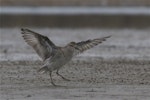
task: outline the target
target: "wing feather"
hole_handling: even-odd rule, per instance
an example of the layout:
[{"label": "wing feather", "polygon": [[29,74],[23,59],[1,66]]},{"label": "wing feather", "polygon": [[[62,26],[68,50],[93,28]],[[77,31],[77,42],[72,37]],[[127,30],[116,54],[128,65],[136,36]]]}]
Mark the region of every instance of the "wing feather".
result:
[{"label": "wing feather", "polygon": [[108,37],[104,37],[91,40],[90,39],[86,41],[82,41],[74,44],[72,47],[74,47],[75,51],[74,49],[74,55],[80,54],[81,53],[91,48],[92,48],[97,45],[103,42],[104,41],[106,41],[106,39],[112,37],[110,36],[106,36]]},{"label": "wing feather", "polygon": [[51,56],[52,55],[54,50],[56,47],[54,43],[50,40],[49,41],[48,37],[41,35],[28,29],[23,29],[22,27],[21,31],[23,32],[21,32],[24,39],[27,43],[28,44],[32,47],[33,47],[33,48],[42,59],[44,60]]}]

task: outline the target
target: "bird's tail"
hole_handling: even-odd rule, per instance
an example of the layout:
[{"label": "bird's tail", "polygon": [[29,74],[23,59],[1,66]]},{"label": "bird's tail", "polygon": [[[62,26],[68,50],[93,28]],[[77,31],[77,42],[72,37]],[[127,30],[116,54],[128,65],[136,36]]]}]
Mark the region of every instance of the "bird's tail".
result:
[{"label": "bird's tail", "polygon": [[42,74],[44,73],[47,73],[49,70],[47,66],[45,66],[41,68],[37,71]]}]

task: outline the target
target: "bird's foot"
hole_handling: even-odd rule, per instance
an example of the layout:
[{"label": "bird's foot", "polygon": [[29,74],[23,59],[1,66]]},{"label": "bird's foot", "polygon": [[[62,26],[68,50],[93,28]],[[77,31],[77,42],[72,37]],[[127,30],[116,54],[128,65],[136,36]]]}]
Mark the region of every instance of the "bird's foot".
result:
[{"label": "bird's foot", "polygon": [[71,80],[66,78],[60,74],[59,74],[57,70],[56,74],[62,78],[63,80],[67,81],[71,81]]},{"label": "bird's foot", "polygon": [[64,77],[61,78],[66,81],[71,81],[71,80]]},{"label": "bird's foot", "polygon": [[53,82],[51,82],[52,85],[56,87],[60,85],[57,85]]},{"label": "bird's foot", "polygon": [[59,74],[59,75],[63,80],[67,81],[71,81],[71,80],[66,78],[63,76]]}]

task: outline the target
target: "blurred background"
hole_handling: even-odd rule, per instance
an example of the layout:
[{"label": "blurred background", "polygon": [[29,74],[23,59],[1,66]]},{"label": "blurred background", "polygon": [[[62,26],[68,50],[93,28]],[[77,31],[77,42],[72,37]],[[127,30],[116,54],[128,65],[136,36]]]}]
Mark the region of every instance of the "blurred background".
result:
[{"label": "blurred background", "polygon": [[[27,99],[34,100],[66,99],[71,100],[84,100],[99,100],[100,97],[103,100],[150,100],[150,0],[0,0],[0,100],[23,100]],[[27,28],[40,34],[48,36],[57,46],[64,46],[72,41],[78,42],[110,35],[113,36],[106,41],[92,49],[91,49],[76,57],[61,70],[61,74],[72,81],[64,81],[56,75],[54,75],[54,80],[60,87],[56,88],[51,86],[48,75],[42,75],[36,72],[43,64],[35,51],[23,40],[20,29],[23,28]]]},{"label": "blurred background", "polygon": [[145,59],[150,59],[149,53],[150,55],[149,47],[150,49],[150,0],[0,0],[0,35],[1,59],[15,59],[16,55],[8,56],[5,54],[17,54],[17,58],[21,54],[22,59],[23,53],[29,53],[29,55],[33,54],[33,50],[28,45],[24,43],[23,39],[21,38],[20,29],[21,27],[25,27],[48,36],[53,41],[58,45],[64,45],[71,41],[75,41],[77,42],[91,38],[99,37],[108,35],[112,35],[112,38],[105,43],[95,49],[86,52],[84,55],[89,56],[99,56],[103,58],[121,57],[124,58],[124,57],[138,59],[136,58]]},{"label": "blurred background", "polygon": [[95,28],[145,28],[149,27],[150,17],[150,11],[149,7],[150,5],[150,1],[148,0],[0,0],[1,8],[1,12],[0,10],[1,16],[1,27],[16,27],[25,26],[30,27],[28,26],[39,27],[57,27],[62,28],[66,27],[73,28],[90,27]]}]

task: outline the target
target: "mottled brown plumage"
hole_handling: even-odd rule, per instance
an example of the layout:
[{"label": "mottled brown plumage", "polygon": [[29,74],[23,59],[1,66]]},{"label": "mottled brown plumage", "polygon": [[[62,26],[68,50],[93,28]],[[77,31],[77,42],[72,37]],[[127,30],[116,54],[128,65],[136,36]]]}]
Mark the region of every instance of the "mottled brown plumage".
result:
[{"label": "mottled brown plumage", "polygon": [[43,67],[40,70],[39,68],[39,72],[44,73],[48,72],[49,73],[52,85],[56,86],[55,83],[54,84],[51,74],[52,76],[52,71],[57,70],[56,73],[58,75],[64,79],[65,80],[69,80],[59,74],[59,69],[68,62],[75,56],[97,45],[101,43],[106,40],[106,39],[112,37],[110,36],[104,37],[90,40],[78,42],[79,43],[73,42],[71,42],[64,47],[59,47],[54,44],[48,37],[41,35],[28,29],[23,29],[22,27],[21,31],[23,32],[21,32],[24,39],[27,43],[28,44],[36,51],[39,56],[43,59],[44,63]]}]

